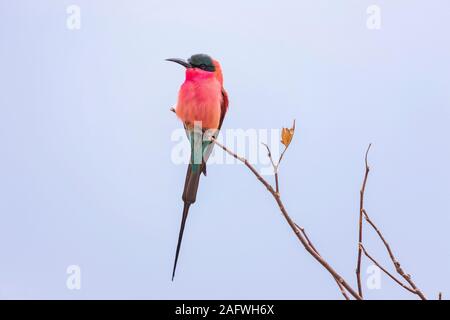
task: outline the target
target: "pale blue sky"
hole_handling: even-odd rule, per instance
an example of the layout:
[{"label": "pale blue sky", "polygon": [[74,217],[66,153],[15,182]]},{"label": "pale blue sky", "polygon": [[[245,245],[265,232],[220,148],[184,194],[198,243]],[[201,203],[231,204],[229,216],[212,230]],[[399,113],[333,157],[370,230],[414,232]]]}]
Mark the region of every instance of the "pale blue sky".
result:
[{"label": "pale blue sky", "polygon": [[[175,282],[170,279],[182,207],[181,196],[185,167],[172,164],[170,154],[174,146],[170,134],[181,125],[167,109],[175,103],[177,90],[183,79],[182,69],[163,61],[170,56],[186,58],[195,53],[207,52],[221,61],[231,106],[223,128],[268,129],[290,125],[293,118],[297,119],[297,135],[281,169],[281,187],[286,207],[297,222],[305,227],[321,252],[353,285],[357,243],[358,194],[364,168],[363,155],[369,142],[373,143],[370,159],[372,170],[367,191],[367,210],[384,232],[405,269],[431,299],[441,290],[447,298],[450,294],[449,214],[450,178],[450,46],[448,41],[450,3],[446,1],[367,1],[363,0],[321,1],[49,1],[0,1],[0,230],[0,298],[121,298],[190,299],[205,298],[290,299],[313,298],[342,299],[332,279],[299,245],[268,193],[244,167],[233,165],[211,165],[207,178],[202,180],[197,202],[191,209]],[[368,298],[414,298],[383,275],[380,290],[365,290]],[[382,30],[375,31],[366,29],[366,7],[377,3],[382,11]],[[82,288],[77,292],[66,289],[66,267],[73,264],[81,266]],[[81,30],[71,31],[66,28],[66,7],[72,3],[81,6]],[[387,263],[386,253],[373,233],[368,231],[366,246],[374,256]]]}]

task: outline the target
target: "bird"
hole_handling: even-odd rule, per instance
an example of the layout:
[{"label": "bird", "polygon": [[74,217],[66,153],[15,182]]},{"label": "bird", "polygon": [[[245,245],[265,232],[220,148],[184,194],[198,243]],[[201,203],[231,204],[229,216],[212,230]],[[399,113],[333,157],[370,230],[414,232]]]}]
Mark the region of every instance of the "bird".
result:
[{"label": "bird", "polygon": [[187,170],[182,197],[184,204],[172,274],[172,282],[174,279],[186,221],[190,207],[196,200],[200,177],[202,173],[206,176],[206,163],[214,145],[210,138],[216,137],[221,127],[228,109],[229,102],[227,92],[223,86],[223,75],[220,63],[207,54],[194,54],[188,59],[170,58],[165,60],[185,66],[185,80],[179,90],[177,103],[174,111],[183,124],[191,147],[190,161]]}]

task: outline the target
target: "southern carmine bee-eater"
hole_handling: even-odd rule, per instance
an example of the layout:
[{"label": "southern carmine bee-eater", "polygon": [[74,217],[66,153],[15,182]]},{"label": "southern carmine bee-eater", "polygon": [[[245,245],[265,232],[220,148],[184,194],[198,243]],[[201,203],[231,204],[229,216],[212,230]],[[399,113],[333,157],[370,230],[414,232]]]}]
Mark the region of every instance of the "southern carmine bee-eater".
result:
[{"label": "southern carmine bee-eater", "polygon": [[205,136],[213,131],[212,136],[216,136],[221,127],[228,108],[228,96],[223,86],[223,77],[221,67],[218,61],[205,54],[197,54],[190,57],[187,61],[173,58],[166,60],[180,64],[186,68],[186,75],[185,80],[179,91],[177,104],[175,110],[177,116],[182,121],[191,145],[191,152],[190,163],[187,170],[183,194],[182,197],[184,205],[176,252],[172,276],[172,282],[174,278],[184,230],[190,206],[195,202],[201,174],[206,175],[206,163],[213,147],[213,143]]}]

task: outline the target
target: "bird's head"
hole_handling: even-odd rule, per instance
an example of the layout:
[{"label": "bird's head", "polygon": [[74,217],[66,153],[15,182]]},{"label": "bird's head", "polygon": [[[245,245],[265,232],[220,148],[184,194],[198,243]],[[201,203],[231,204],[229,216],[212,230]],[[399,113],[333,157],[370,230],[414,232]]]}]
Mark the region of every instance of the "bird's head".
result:
[{"label": "bird's head", "polygon": [[205,76],[211,76],[213,73],[217,79],[222,83],[223,79],[221,68],[219,62],[213,59],[207,54],[195,54],[190,57],[187,61],[182,59],[175,58],[165,59],[168,61],[174,62],[180,64],[186,68],[186,78],[193,78]]}]

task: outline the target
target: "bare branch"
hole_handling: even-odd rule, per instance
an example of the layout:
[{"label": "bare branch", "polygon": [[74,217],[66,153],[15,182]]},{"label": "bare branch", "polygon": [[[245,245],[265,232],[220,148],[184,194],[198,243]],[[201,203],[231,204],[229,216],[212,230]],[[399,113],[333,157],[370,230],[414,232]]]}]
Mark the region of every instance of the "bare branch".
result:
[{"label": "bare branch", "polygon": [[361,300],[361,296],[345,281],[343,277],[339,274],[313,249],[304,236],[302,232],[291,218],[287,212],[279,194],[273,188],[257,171],[245,158],[239,156],[233,152],[228,149],[214,138],[212,138],[212,141],[226,152],[235,158],[244,163],[247,167],[266,188],[271,194],[275,200],[282,214],[289,225],[295,234],[298,239],[307,251],[311,255],[328,271],[335,280],[339,283],[356,299]]},{"label": "bare branch", "polygon": [[270,148],[269,147],[266,143],[262,142],[262,146],[263,144],[267,150],[268,154],[268,156],[274,169],[275,170],[277,166],[274,162],[271,152]]},{"label": "bare branch", "polygon": [[[279,193],[279,186],[278,173],[278,169],[279,161],[276,165],[274,161],[269,147],[266,143],[261,143],[266,147],[268,154],[268,156],[270,160],[274,171],[276,188],[276,192]],[[286,151],[286,148],[285,149]]]},{"label": "bare branch", "polygon": [[413,281],[411,277],[411,275],[405,273],[397,259],[395,257],[391,249],[389,244],[384,237],[381,232],[378,228],[370,218],[367,213],[364,209],[363,212],[365,219],[372,227],[376,232],[383,243],[389,255],[390,259],[391,259],[398,274],[402,276],[409,284],[414,290],[415,291],[414,293],[418,295],[422,300],[426,300],[426,298],[419,288],[416,285]]},{"label": "bare branch", "polygon": [[358,284],[358,292],[362,297],[362,291],[360,275],[361,259],[362,251],[364,250],[365,255],[375,263],[378,265],[367,253],[364,249],[362,242],[362,237],[363,233],[362,226],[362,220],[363,216],[365,219],[371,226],[376,232],[383,243],[391,259],[398,274],[404,278],[408,283],[411,287],[407,287],[386,271],[386,269],[379,266],[382,270],[386,273],[396,282],[403,287],[415,294],[419,296],[422,300],[426,300],[425,296],[412,280],[410,275],[405,273],[401,267],[399,262],[395,257],[388,243],[385,239],[381,232],[369,217],[364,207],[364,198],[368,177],[370,170],[368,163],[368,153],[372,144],[369,144],[365,156],[365,173],[363,182],[360,193],[360,207],[359,230],[359,239],[358,254],[357,267],[356,271]]},{"label": "bare branch", "polygon": [[360,203],[359,222],[358,253],[356,272],[357,282],[358,288],[358,292],[361,297],[363,297],[362,287],[361,280],[361,264],[362,252],[363,230],[363,221],[364,199],[364,195],[368,177],[370,170],[368,163],[368,154],[372,145],[370,143],[366,151],[365,158],[365,172],[362,186],[360,192]]},{"label": "bare branch", "polygon": [[401,286],[407,290],[414,294],[417,294],[417,292],[413,289],[404,284],[394,276],[382,266],[370,255],[368,253],[362,244],[360,246],[365,255],[378,267],[385,273],[393,280]]}]

